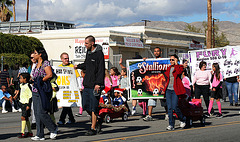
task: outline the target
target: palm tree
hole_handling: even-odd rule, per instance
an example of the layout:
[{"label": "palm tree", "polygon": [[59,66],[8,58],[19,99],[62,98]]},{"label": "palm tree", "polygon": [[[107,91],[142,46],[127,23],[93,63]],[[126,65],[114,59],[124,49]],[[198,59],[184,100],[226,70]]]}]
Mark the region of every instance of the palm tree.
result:
[{"label": "palm tree", "polygon": [[0,8],[0,17],[2,22],[9,21],[10,21],[10,17],[11,18],[13,14],[12,11],[9,10],[8,6],[12,6],[13,2],[10,0],[0,0],[1,7]]}]

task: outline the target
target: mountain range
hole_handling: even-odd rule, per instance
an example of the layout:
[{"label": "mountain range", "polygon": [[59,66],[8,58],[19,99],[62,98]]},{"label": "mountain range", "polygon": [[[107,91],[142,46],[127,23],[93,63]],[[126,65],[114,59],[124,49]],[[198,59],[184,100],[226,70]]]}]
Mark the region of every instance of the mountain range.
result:
[{"label": "mountain range", "polygon": [[[226,36],[229,41],[230,41],[230,45],[234,46],[235,45],[240,45],[240,23],[236,23],[229,21],[222,21],[216,22],[215,20],[215,26],[216,24],[219,28],[219,33],[223,32]],[[194,22],[190,23],[182,22],[176,22],[158,21],[150,21],[152,22],[147,22],[147,26],[150,27],[155,27],[165,29],[170,29],[183,30],[185,29],[187,24],[189,24],[198,28],[201,28],[204,32],[202,24],[204,22]],[[142,22],[136,22],[138,23],[132,23],[124,26],[142,26],[145,24]]]}]

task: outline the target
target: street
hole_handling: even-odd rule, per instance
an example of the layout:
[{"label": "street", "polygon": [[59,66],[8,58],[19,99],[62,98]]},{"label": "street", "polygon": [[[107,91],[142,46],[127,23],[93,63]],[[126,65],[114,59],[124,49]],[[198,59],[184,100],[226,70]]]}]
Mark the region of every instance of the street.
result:
[{"label": "street", "polygon": [[[128,120],[123,123],[122,118],[114,119],[110,124],[103,123],[102,133],[98,135],[94,136],[84,136],[84,134],[90,126],[89,118],[85,111],[82,117],[75,117],[77,122],[75,124],[59,126],[59,132],[56,141],[123,141],[130,141],[134,142],[138,141],[157,141],[172,142],[174,141],[189,142],[212,141],[210,142],[221,141],[227,142],[232,141],[239,141],[240,135],[240,116],[239,112],[240,110],[240,106],[237,107],[233,106],[229,106],[229,102],[222,102],[223,119],[218,119],[213,116],[206,119],[206,126],[204,127],[200,125],[200,121],[193,121],[193,128],[183,129],[179,128],[179,122],[180,121],[176,120],[175,131],[166,131],[166,127],[168,126],[168,121],[164,121],[164,113],[163,109],[160,105],[159,100],[157,106],[153,111],[153,115],[154,121],[147,122],[143,121],[141,116],[142,110],[138,105],[137,110],[138,114],[135,116],[130,116]],[[0,141],[12,141],[16,142],[27,141],[31,141],[31,138],[23,138],[21,139],[17,138],[17,134],[20,133],[20,128],[21,123],[20,117],[21,113],[14,113],[10,112],[6,114],[0,113]],[[49,137],[49,133],[47,129],[45,129],[45,135],[46,141],[52,141]],[[55,115],[56,117],[56,121],[58,121],[61,112],[61,108]],[[214,104],[215,112],[218,112],[216,101]],[[73,108],[73,112],[74,114],[78,112],[78,108]],[[34,135],[36,134],[36,130],[33,130]],[[130,107],[131,105],[130,101],[129,103]]]}]

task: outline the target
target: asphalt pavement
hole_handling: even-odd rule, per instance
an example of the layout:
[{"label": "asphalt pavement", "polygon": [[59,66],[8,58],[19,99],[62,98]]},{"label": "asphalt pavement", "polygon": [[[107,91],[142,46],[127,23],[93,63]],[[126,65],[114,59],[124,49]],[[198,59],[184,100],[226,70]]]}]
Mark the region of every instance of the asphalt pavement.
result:
[{"label": "asphalt pavement", "polygon": [[[101,141],[99,142],[108,141],[129,141],[133,142],[138,141],[161,141],[168,142],[172,141],[189,142],[199,142],[206,141],[210,142],[221,141],[228,142],[232,141],[234,142],[239,141],[240,135],[240,106],[237,107],[233,106],[229,106],[229,102],[222,102],[222,112],[224,117],[221,119],[216,118],[215,115],[210,117],[206,119],[206,125],[202,126],[199,121],[193,121],[193,127],[185,129],[179,128],[179,122],[177,119],[176,122],[175,131],[167,131],[166,128],[169,122],[164,120],[164,109],[160,105],[160,101],[158,101],[157,106],[153,111],[153,115],[154,121],[146,122],[142,120],[142,109],[137,105],[137,110],[138,114],[134,116],[130,116],[127,121],[122,121],[122,118],[115,119],[110,123],[103,123],[102,133],[98,135],[92,136],[85,136],[84,134],[90,126],[89,116],[84,111],[83,116],[79,117],[75,117],[77,123],[73,124],[59,126],[59,132],[56,141]],[[21,113],[14,113],[10,112],[6,114],[0,113],[0,141],[12,141],[16,142],[27,141],[33,141],[29,138],[24,138],[20,139],[16,137],[20,133],[21,127],[21,118],[20,120]],[[45,128],[45,135],[46,141],[52,141],[49,137],[49,131]],[[55,115],[58,121],[61,112],[61,108]],[[215,101],[214,106],[215,112],[218,112],[217,106]],[[73,108],[73,112],[74,114],[78,112],[78,108]],[[33,133],[36,134],[36,130],[33,130]],[[129,102],[129,106],[131,106],[131,102]],[[205,106],[202,107],[206,110]]]}]

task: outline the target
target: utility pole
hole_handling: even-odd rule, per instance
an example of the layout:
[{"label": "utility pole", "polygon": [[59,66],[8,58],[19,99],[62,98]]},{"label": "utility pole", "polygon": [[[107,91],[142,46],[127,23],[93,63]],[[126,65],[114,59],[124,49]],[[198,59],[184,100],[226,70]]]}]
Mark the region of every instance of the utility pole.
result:
[{"label": "utility pole", "polygon": [[26,21],[28,21],[29,13],[29,0],[27,0],[27,10],[26,17]]},{"label": "utility pole", "polygon": [[14,21],[16,21],[16,13],[15,9],[16,1],[14,0],[12,0],[13,8],[13,13]]},{"label": "utility pole", "polygon": [[142,20],[140,21],[144,21],[144,25],[147,26],[147,22],[152,22],[149,20]]},{"label": "utility pole", "polygon": [[208,20],[208,22],[207,26],[208,24],[207,29],[207,48],[211,48],[212,46],[212,7],[211,0],[208,0],[207,5]]},{"label": "utility pole", "polygon": [[212,47],[215,48],[215,21],[218,22],[220,20],[218,19],[213,18],[213,31],[212,35],[213,39],[212,37],[213,41],[212,39],[213,42]]}]

